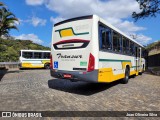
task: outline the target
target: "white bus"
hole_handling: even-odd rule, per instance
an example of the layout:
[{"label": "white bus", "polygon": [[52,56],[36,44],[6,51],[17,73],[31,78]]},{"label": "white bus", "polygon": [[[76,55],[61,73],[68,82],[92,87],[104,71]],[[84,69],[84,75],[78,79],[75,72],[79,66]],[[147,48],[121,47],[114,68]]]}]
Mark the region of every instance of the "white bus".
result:
[{"label": "white bus", "polygon": [[50,51],[42,50],[21,50],[20,53],[20,59],[19,57],[20,65],[20,69],[27,68],[44,68],[49,69],[50,67]]},{"label": "white bus", "polygon": [[145,60],[142,55],[142,52],[144,48],[143,46],[104,20],[96,15],[89,15],[91,16],[86,16],[69,19],[55,24],[53,30],[52,35],[51,58],[51,67],[50,72],[52,77],[58,78],[67,79],[75,81],[82,80],[80,81],[97,82],[106,82],[106,83],[114,81],[121,79],[123,83],[127,83],[129,79],[129,76],[133,75],[137,75],[145,70]]}]

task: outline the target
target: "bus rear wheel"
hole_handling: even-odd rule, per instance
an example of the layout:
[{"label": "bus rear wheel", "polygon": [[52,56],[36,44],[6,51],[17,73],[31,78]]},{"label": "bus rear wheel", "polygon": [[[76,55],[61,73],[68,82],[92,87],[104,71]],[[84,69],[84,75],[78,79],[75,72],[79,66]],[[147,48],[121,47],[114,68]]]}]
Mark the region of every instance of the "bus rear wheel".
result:
[{"label": "bus rear wheel", "polygon": [[50,64],[48,63],[47,62],[44,66],[45,69],[50,69]]},{"label": "bus rear wheel", "polygon": [[126,67],[125,72],[125,76],[122,80],[123,85],[124,84],[127,84],[129,80],[129,76],[130,72],[128,67]]}]

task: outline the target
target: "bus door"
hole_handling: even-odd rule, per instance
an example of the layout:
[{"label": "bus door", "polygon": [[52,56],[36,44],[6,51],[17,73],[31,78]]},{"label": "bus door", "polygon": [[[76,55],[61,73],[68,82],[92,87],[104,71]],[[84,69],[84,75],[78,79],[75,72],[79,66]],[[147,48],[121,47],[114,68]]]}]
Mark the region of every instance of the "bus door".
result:
[{"label": "bus door", "polygon": [[136,71],[137,73],[140,69],[141,63],[141,48],[137,47],[136,48]]},{"label": "bus door", "polygon": [[142,50],[140,46],[139,49],[139,62],[138,60],[139,66],[139,71],[141,71],[142,67]]}]

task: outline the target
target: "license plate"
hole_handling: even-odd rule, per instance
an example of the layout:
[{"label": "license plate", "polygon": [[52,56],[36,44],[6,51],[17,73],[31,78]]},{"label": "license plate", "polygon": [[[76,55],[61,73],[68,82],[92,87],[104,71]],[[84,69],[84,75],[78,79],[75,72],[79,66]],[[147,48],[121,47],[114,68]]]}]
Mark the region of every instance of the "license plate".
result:
[{"label": "license plate", "polygon": [[63,74],[64,78],[71,78],[73,76],[69,74],[64,74],[64,76]]}]

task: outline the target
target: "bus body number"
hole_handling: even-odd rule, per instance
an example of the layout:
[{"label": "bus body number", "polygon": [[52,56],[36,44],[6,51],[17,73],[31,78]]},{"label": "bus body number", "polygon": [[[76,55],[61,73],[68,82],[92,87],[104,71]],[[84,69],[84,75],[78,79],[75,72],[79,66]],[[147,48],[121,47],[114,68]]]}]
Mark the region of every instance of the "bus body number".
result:
[{"label": "bus body number", "polygon": [[54,68],[58,68],[58,61],[54,61]]}]

